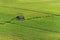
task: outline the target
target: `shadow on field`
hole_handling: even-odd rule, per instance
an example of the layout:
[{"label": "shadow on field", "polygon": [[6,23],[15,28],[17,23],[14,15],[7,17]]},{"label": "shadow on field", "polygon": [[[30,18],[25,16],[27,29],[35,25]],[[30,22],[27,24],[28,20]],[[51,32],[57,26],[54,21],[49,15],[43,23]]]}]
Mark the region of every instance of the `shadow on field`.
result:
[{"label": "shadow on field", "polygon": [[[47,32],[51,32],[60,33],[60,32],[47,29],[43,28],[33,27],[34,26],[24,25],[23,24],[19,26],[26,26],[24,27],[28,26],[27,27],[36,29],[41,30]],[[9,21],[4,23],[0,23],[0,24],[4,24],[8,23],[18,25],[20,24],[9,22]]]},{"label": "shadow on field", "polygon": [[[9,8],[18,9],[30,11],[40,13],[46,14],[50,14],[52,16],[48,16],[38,17],[34,17],[26,19],[24,20],[29,20],[41,18],[45,18],[49,17],[60,16],[60,15],[47,12],[43,12],[34,10],[26,9],[13,7],[4,6],[0,6],[0,7],[4,7]],[[26,25],[30,28],[32,28],[45,31],[50,32],[60,33],[60,32],[47,29],[34,27],[32,26],[30,26]],[[12,18],[10,18],[12,19],[4,22],[4,23],[0,23],[1,24],[2,24],[2,25],[7,23],[19,25],[15,23],[10,22],[17,18],[14,17]],[[25,25],[20,25],[23,26],[27,26]]]}]

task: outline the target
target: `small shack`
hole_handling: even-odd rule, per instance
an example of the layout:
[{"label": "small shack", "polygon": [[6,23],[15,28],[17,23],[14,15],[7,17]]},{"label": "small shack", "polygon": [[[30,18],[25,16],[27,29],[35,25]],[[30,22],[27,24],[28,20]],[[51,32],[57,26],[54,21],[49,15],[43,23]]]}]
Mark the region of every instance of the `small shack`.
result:
[{"label": "small shack", "polygon": [[19,20],[25,20],[25,17],[22,15],[18,16],[16,16],[16,19]]}]

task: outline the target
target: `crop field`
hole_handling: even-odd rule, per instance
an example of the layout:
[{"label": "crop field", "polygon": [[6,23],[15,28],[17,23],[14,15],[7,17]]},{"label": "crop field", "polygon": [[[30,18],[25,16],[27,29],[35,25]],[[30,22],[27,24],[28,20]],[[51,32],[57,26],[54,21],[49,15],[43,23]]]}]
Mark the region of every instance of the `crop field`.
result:
[{"label": "crop field", "polygon": [[[0,40],[60,40],[60,0],[0,0]],[[17,21],[16,16],[19,16],[22,15],[25,17],[25,20],[18,20]]]}]

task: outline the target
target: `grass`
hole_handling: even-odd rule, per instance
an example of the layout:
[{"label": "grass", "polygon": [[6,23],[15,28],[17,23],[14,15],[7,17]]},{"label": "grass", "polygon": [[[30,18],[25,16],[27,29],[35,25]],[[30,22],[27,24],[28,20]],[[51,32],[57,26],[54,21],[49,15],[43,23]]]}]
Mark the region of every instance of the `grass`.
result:
[{"label": "grass", "polygon": [[[60,40],[60,21],[59,23],[60,19],[60,16],[52,16],[50,15],[53,14],[60,14],[60,9],[59,11],[60,7],[60,2],[59,4],[60,1],[59,0],[55,1],[57,0],[29,0],[23,1],[25,0],[19,1],[21,0],[17,0],[13,1],[15,0],[9,0],[11,1],[7,0],[6,1],[0,0],[0,37],[1,35],[0,40]],[[19,21],[15,19],[11,21],[13,23],[7,23],[6,21],[12,20],[11,19],[16,17],[18,15],[24,15],[25,16],[26,20],[22,21]],[[40,12],[30,11],[29,10],[30,10],[36,10]],[[40,18],[34,18],[36,17],[42,17]],[[27,20],[28,18],[32,18],[29,20]],[[28,10],[23,10],[24,9],[30,9]],[[47,16],[51,16],[52,17],[45,17]],[[50,14],[45,14],[47,13],[52,13]]]}]

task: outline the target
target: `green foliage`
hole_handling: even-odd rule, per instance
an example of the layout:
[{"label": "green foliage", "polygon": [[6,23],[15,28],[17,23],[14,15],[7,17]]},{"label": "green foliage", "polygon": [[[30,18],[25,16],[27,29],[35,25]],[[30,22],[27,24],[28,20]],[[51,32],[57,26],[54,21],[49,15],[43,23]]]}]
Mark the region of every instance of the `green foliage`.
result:
[{"label": "green foliage", "polygon": [[[60,16],[53,16],[51,14],[56,14],[60,14],[60,9],[59,11],[60,7],[60,2],[59,4],[60,1],[59,0],[55,1],[57,0],[51,0],[43,1],[45,0],[42,1],[40,0],[40,2],[29,2],[32,1],[32,0],[25,2],[21,1],[23,2],[16,0],[0,0],[0,5],[1,3],[0,8],[0,33],[5,34],[18,36],[18,37],[22,36],[22,39],[27,40],[59,40],[60,37]],[[16,20],[15,16],[16,17],[18,15],[23,15],[24,16],[26,20],[23,21],[22,21],[18,20],[20,21]],[[11,23],[7,23],[6,21],[11,21]],[[31,10],[32,9],[34,11],[28,11]],[[40,18],[35,18],[37,17],[42,17]],[[30,20],[28,20],[26,19],[30,18]],[[50,14],[46,14],[47,13],[52,13]],[[50,16],[51,17],[46,17],[46,16]],[[15,18],[12,20],[10,19]],[[53,32],[51,32],[52,29]],[[39,12],[34,12],[37,11]],[[28,8],[29,10],[27,10]],[[59,33],[57,33],[58,31]],[[34,1],[36,0],[33,0]]]}]

